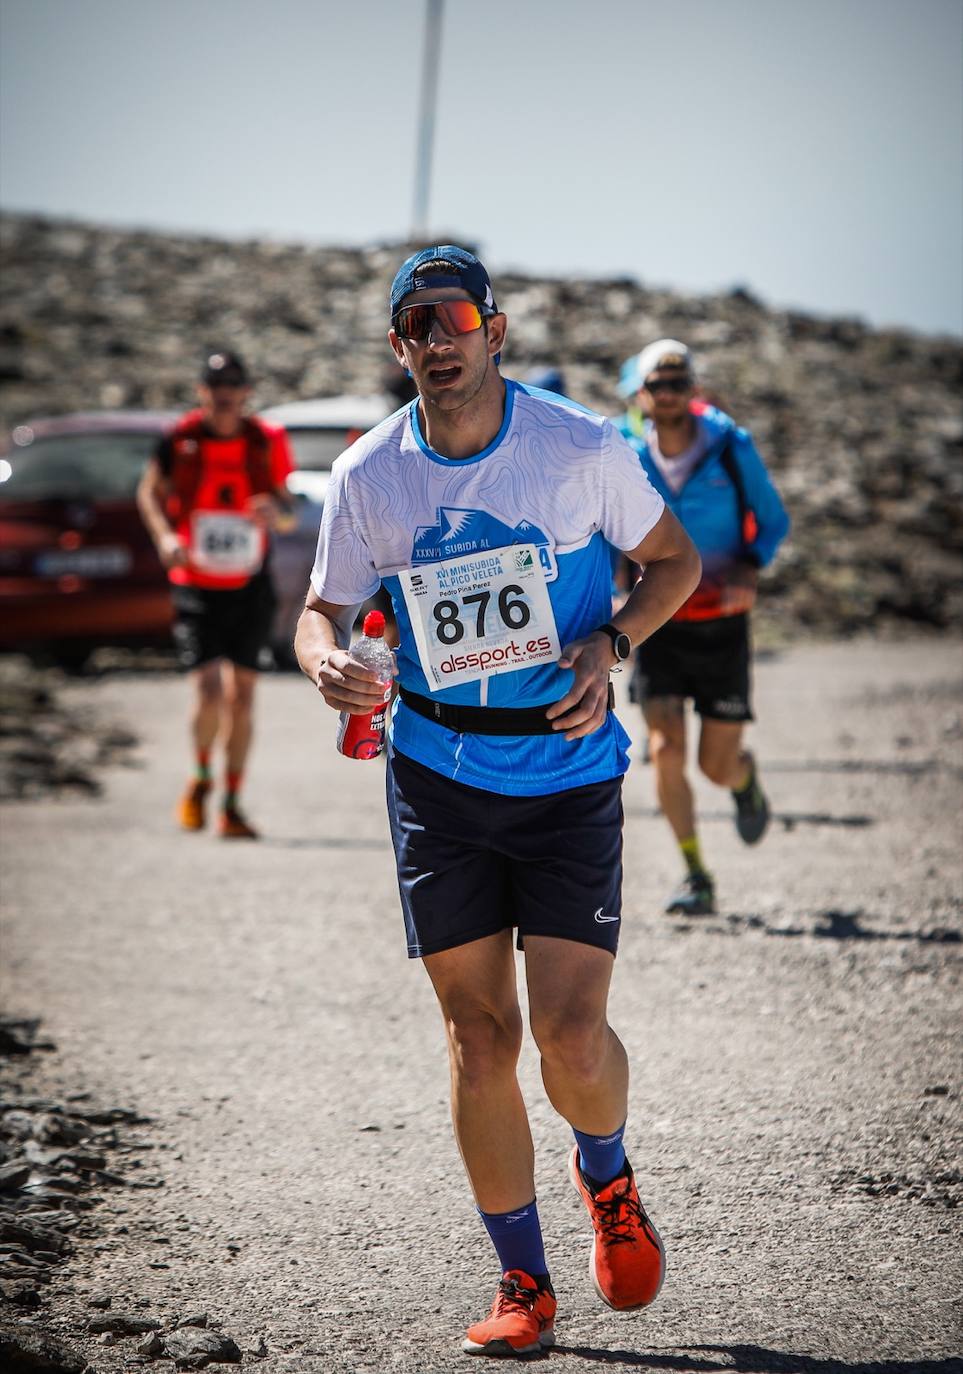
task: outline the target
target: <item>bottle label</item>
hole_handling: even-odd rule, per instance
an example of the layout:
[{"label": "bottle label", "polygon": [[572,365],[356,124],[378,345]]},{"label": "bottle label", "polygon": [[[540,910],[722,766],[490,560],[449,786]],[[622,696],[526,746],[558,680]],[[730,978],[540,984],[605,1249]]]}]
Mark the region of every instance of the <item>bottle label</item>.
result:
[{"label": "bottle label", "polygon": [[459,558],[401,571],[400,580],[422,668],[431,691],[556,660],[561,649],[544,570],[535,544],[519,544],[475,553]]},{"label": "bottle label", "polygon": [[341,713],[337,742],[339,752],[350,758],[363,759],[371,759],[380,755],[385,748],[387,703],[383,703],[368,715],[351,715],[346,712]]}]

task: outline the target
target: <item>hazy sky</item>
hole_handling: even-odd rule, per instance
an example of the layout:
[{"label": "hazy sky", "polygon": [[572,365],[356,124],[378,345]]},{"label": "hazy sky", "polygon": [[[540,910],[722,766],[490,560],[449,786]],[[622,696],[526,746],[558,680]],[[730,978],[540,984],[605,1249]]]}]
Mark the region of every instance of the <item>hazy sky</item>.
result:
[{"label": "hazy sky", "polygon": [[[747,284],[768,302],[933,331],[963,332],[963,1],[952,0],[445,0],[430,227],[478,243],[491,270],[512,266],[540,273],[618,274],[694,292]],[[0,0],[0,199],[4,207],[155,228],[347,244],[401,239],[410,230],[425,0]]]}]

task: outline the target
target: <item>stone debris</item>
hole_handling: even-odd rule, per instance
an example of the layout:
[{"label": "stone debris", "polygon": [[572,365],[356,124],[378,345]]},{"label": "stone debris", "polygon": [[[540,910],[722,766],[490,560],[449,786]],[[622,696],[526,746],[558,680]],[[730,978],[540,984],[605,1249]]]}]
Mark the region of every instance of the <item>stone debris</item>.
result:
[{"label": "stone debris", "polygon": [[173,1331],[163,1336],[164,1356],[174,1360],[177,1368],[194,1369],[202,1368],[209,1363],[239,1363],[242,1357],[240,1349],[232,1339],[219,1332],[210,1330],[205,1327],[180,1326]]},{"label": "stone debris", "polygon": [[[11,654],[0,661],[0,800],[19,800],[68,791],[94,797],[103,790],[96,774],[105,767],[128,763],[137,738],[100,719],[95,710],[64,705],[58,697],[58,687],[65,680],[58,670],[32,670],[26,660]],[[35,1023],[3,1018],[0,1022],[0,1054],[24,1054],[39,1049],[54,1050],[52,1043],[35,1039]],[[86,1121],[99,1124],[89,1116]]]},{"label": "stone debris", "polygon": [[103,1315],[90,1318],[87,1325],[88,1331],[92,1334],[114,1334],[124,1336],[144,1335],[161,1327],[162,1323],[157,1319],[111,1310]]},{"label": "stone debris", "polygon": [[59,1339],[32,1327],[0,1324],[0,1368],[7,1374],[82,1374],[88,1366],[87,1358]]},{"label": "stone debris", "polygon": [[[38,1323],[30,1326],[0,1325],[0,1371],[4,1374],[91,1373],[86,1359],[40,1329],[55,1268],[74,1251],[73,1235],[82,1224],[85,1239],[100,1234],[83,1216],[96,1208],[95,1188],[163,1188],[162,1178],[140,1175],[139,1152],[153,1148],[152,1141],[130,1141],[128,1129],[149,1124],[151,1119],[127,1108],[92,1104],[87,1093],[73,1093],[62,1102],[20,1094],[12,1101],[0,1096],[0,1315]],[[83,1334],[100,1349],[137,1341],[125,1364],[136,1365],[167,1359],[183,1370],[201,1369],[212,1363],[240,1363],[243,1354],[233,1338],[213,1328],[209,1311],[189,1308],[171,1323],[142,1310],[151,1302],[102,1292],[89,1295],[85,1301],[91,1312],[82,1326]],[[19,1058],[48,1043],[38,1039],[39,1022],[4,1019],[0,1025],[9,1035],[12,1048],[0,1052]],[[262,1359],[268,1351],[262,1340],[253,1358]],[[167,1234],[150,1237],[159,1244],[170,1244]],[[235,1253],[241,1248],[234,1243],[227,1248]],[[158,1261],[149,1268],[168,1268]]]},{"label": "stone debris", "polygon": [[[82,1094],[65,1103],[20,1095],[16,1101],[0,1098],[0,1309],[17,1310],[42,1308],[56,1267],[73,1252],[72,1236],[80,1225],[89,1228],[92,1222],[83,1220],[97,1207],[94,1190],[108,1181],[117,1188],[132,1186],[132,1180],[116,1167],[105,1170],[108,1160],[124,1151],[119,1129],[148,1120],[125,1108],[81,1105]],[[110,1295],[97,1295],[88,1304],[104,1314],[89,1318],[87,1334],[103,1337],[142,1335],[160,1325],[158,1320],[112,1311]],[[20,1058],[50,1044],[38,1038],[39,1022],[5,1020],[0,1025],[7,1035],[7,1055]],[[136,1186],[162,1187],[163,1179],[137,1177]],[[29,1359],[47,1358],[34,1352]]]},{"label": "stone debris", "polygon": [[[614,390],[621,362],[659,335],[682,338],[693,348],[702,380],[739,422],[751,428],[789,506],[795,526],[785,551],[765,580],[760,613],[790,628],[843,634],[901,624],[942,628],[963,624],[963,463],[963,420],[958,403],[963,367],[958,341],[766,306],[742,285],[713,295],[689,296],[628,278],[573,279],[500,272],[495,286],[511,321],[503,371],[516,378],[547,362],[562,367],[572,397],[608,415],[624,409]],[[222,336],[247,359],[257,380],[256,406],[342,393],[369,394],[383,391],[387,365],[385,302],[392,273],[411,246],[402,242],[349,248],[153,233],[8,213],[0,218],[5,294],[0,344],[0,429],[37,416],[103,407],[182,408],[191,401],[199,340]]]}]

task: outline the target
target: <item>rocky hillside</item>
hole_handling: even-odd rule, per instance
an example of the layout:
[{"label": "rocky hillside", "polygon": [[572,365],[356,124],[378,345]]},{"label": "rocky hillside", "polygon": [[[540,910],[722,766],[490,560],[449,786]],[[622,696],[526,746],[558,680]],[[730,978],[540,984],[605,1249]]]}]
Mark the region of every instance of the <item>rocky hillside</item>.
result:
[{"label": "rocky hillside", "polygon": [[[963,413],[960,402],[963,363],[960,342],[765,307],[744,289],[717,296],[687,297],[625,279],[564,280],[500,273],[496,294],[511,323],[503,370],[513,376],[550,361],[563,366],[570,395],[609,414],[620,408],[613,388],[621,360],[657,336],[678,336],[695,348],[704,379],[754,433],[793,514],[794,534],[769,578],[764,621],[785,630],[839,634],[925,625],[940,629],[963,624]],[[240,350],[257,373],[257,403],[382,388],[388,356],[385,338],[388,281],[407,247],[325,248],[261,241],[229,243],[207,238],[153,234],[22,216],[1,218],[2,294],[0,329],[0,428],[36,415],[102,407],[187,405],[199,359],[207,348],[222,343]]]}]

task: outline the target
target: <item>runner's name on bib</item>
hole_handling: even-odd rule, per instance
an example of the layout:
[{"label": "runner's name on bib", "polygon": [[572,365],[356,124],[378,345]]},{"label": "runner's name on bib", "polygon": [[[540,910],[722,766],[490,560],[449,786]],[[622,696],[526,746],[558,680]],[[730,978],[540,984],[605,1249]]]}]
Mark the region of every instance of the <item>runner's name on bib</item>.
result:
[{"label": "runner's name on bib", "polygon": [[263,560],[261,530],[246,517],[238,514],[215,512],[195,512],[192,518],[191,539],[191,562],[199,569],[205,572],[230,576],[241,576],[251,574],[258,570]]},{"label": "runner's name on bib", "polygon": [[400,581],[423,671],[431,691],[557,660],[561,651],[544,572],[535,544],[520,544],[471,554],[448,561],[428,564],[400,572]]}]

